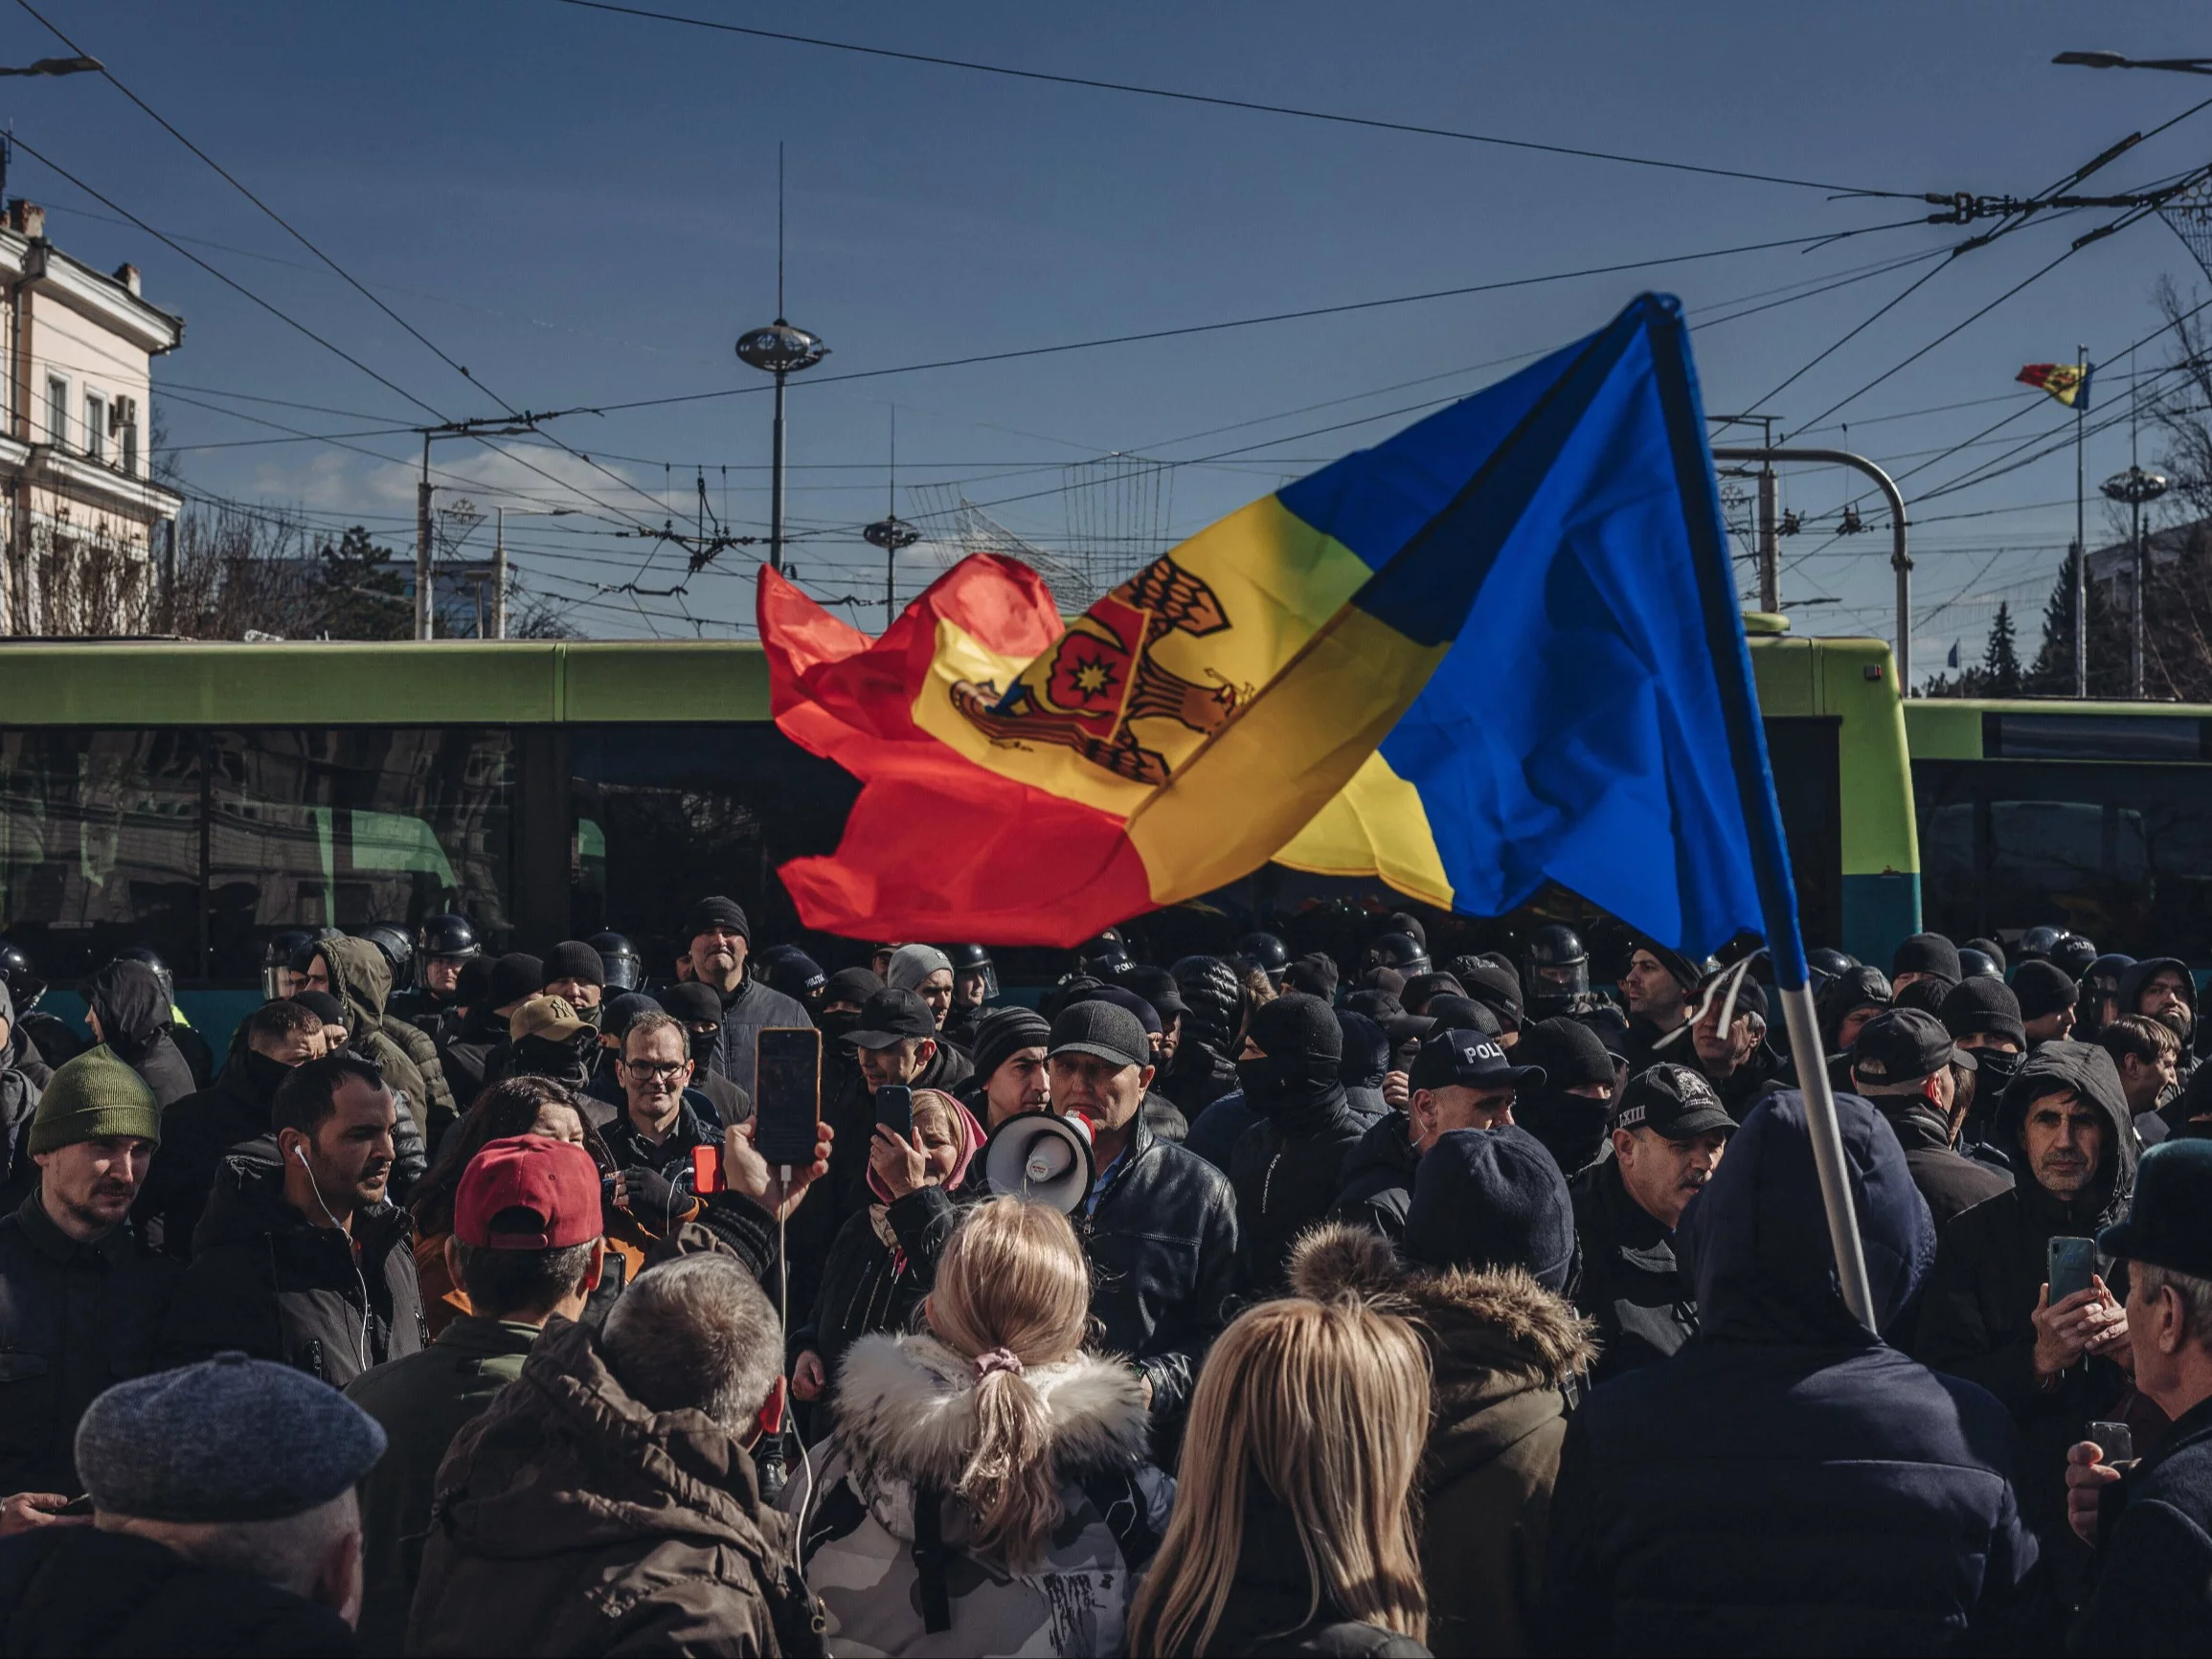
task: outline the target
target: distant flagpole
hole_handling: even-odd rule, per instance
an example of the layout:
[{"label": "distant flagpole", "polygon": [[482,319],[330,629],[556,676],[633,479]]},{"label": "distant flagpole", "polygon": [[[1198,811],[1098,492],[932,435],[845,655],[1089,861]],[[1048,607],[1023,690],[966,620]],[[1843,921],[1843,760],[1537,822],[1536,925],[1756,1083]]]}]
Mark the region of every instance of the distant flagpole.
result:
[{"label": "distant flagpole", "polygon": [[2077,469],[2077,515],[2076,554],[2073,580],[2075,690],[2077,699],[2086,700],[2088,695],[2086,614],[2087,591],[2086,503],[2084,443],[2090,367],[2086,345],[2077,346],[2077,357],[2082,366],[2083,378],[2075,396]]},{"label": "distant flagpole", "polygon": [[1757,702],[1705,428],[1688,362],[1684,334],[1680,327],[1655,335],[1655,356],[1693,555],[1697,559],[1702,611],[1723,701],[1728,748],[1746,826],[1767,940],[1802,1095],[1841,1295],[1849,1312],[1872,1334],[1880,1334],[1836,1107],[1810,984],[1793,879]]}]

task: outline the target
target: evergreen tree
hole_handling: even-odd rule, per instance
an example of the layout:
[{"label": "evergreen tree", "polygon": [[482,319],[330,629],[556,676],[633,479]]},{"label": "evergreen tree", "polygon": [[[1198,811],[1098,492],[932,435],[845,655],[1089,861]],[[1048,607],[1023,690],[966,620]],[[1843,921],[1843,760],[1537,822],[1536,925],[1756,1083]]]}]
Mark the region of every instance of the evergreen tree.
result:
[{"label": "evergreen tree", "polygon": [[2014,698],[2022,695],[2023,677],[2018,654],[2015,628],[2009,614],[2009,604],[2000,602],[1985,649],[1983,667],[1986,684],[1985,695],[1999,698]]},{"label": "evergreen tree", "polygon": [[318,549],[315,576],[318,632],[335,639],[405,639],[413,634],[413,611],[402,575],[390,551],[374,544],[364,526],[348,527],[336,545],[326,543]]}]

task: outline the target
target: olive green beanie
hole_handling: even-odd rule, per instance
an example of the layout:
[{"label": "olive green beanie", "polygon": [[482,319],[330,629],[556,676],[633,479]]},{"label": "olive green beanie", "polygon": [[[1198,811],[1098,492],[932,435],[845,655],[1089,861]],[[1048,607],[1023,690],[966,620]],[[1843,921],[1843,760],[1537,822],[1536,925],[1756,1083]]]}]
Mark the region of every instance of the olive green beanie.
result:
[{"label": "olive green beanie", "polygon": [[29,1134],[29,1151],[37,1155],[102,1137],[132,1136],[160,1141],[160,1108],[153,1093],[136,1072],[103,1044],[90,1049],[56,1068],[36,1108]]}]

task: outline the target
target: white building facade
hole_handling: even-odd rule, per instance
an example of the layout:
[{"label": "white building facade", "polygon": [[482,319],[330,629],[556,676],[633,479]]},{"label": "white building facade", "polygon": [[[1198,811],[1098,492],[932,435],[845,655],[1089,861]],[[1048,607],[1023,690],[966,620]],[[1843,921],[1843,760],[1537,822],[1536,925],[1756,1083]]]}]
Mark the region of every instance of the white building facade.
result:
[{"label": "white building facade", "polygon": [[127,635],[147,632],[154,618],[161,569],[182,499],[150,479],[150,362],[180,344],[184,322],[144,301],[135,266],[105,275],[56,249],[45,237],[42,208],[10,200],[0,234],[0,332],[8,370],[0,384],[0,633],[20,636]]}]

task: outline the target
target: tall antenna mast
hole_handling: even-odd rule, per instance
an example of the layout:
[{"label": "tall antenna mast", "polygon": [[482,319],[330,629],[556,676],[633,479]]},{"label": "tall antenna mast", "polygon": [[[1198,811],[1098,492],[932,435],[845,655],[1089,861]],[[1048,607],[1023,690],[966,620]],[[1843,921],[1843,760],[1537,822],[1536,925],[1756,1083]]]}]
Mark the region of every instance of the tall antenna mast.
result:
[{"label": "tall antenna mast", "polygon": [[890,501],[886,518],[862,529],[864,540],[886,553],[885,625],[887,631],[896,618],[896,580],[895,564],[898,553],[920,540],[920,532],[914,526],[897,518],[895,511],[895,469],[896,408],[894,403],[891,408],[890,469]]},{"label": "tall antenna mast", "polygon": [[829,349],[820,337],[789,324],[784,313],[784,143],[779,140],[778,180],[778,309],[776,321],[766,327],[754,329],[739,339],[734,351],[742,362],[774,375],[774,407],[772,425],[771,523],[768,564],[773,571],[783,570],[785,474],[785,386],[788,375],[817,365]]},{"label": "tall antenna mast", "polygon": [[785,233],[784,141],[779,141],[778,252],[778,291],[777,313],[779,319],[785,315],[784,299]]}]

